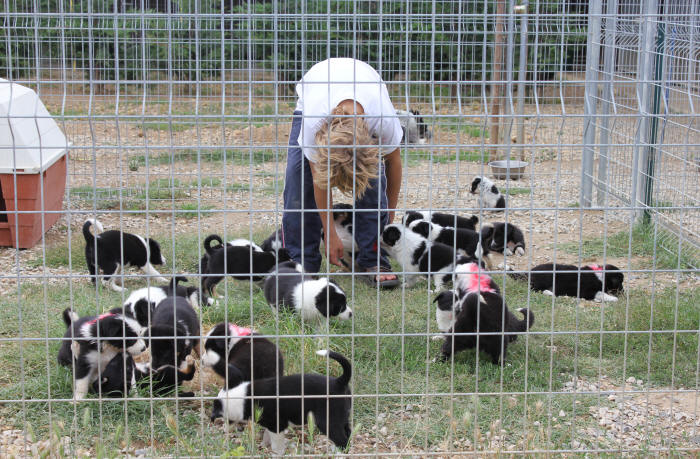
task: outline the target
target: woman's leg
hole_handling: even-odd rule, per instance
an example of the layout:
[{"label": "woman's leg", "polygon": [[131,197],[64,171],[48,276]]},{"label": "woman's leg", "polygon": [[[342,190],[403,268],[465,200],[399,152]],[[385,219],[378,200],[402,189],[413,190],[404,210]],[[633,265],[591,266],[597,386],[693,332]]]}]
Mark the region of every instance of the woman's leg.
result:
[{"label": "woman's leg", "polygon": [[289,141],[283,198],[284,202],[284,212],[282,221],[283,239],[283,244],[294,261],[301,263],[307,272],[314,273],[319,271],[322,259],[319,249],[321,237],[322,226],[315,202],[313,188],[313,180],[308,162],[298,144],[298,138],[301,127],[301,112],[294,112],[294,116]]},{"label": "woman's leg", "polygon": [[[363,196],[355,201],[355,209],[360,210],[355,212],[354,235],[359,253],[356,261],[359,266],[366,268],[372,268],[376,270],[378,258],[377,252],[378,248],[378,238],[388,219],[388,211],[379,209],[387,209],[386,180],[383,166],[380,166],[380,177],[371,181],[370,185]],[[389,267],[390,263],[385,252],[380,249],[379,256],[379,266]],[[385,275],[389,279],[395,279],[396,275]]]}]

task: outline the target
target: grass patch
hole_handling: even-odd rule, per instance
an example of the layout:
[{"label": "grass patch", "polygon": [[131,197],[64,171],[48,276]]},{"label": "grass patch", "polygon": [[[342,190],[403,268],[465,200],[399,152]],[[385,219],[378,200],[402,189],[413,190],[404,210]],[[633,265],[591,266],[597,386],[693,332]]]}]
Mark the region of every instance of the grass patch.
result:
[{"label": "grass patch", "polygon": [[482,153],[477,151],[462,151],[458,153],[433,153],[432,156],[430,151],[418,151],[408,150],[404,156],[404,166],[409,167],[417,166],[429,162],[442,164],[452,162],[461,161],[481,163],[483,159]]},{"label": "grass patch", "polygon": [[190,186],[194,188],[203,187],[216,187],[220,186],[222,182],[220,178],[212,177],[205,177],[200,180],[202,181],[194,180],[190,182]]},{"label": "grass patch", "polygon": [[[700,320],[700,293],[697,289],[660,291],[653,298],[641,291],[628,290],[629,301],[600,307],[583,307],[573,298],[553,298],[529,291],[524,283],[496,276],[512,309],[528,306],[536,315],[534,334],[521,337],[508,348],[508,364],[502,368],[491,364],[486,356],[470,350],[457,354],[453,363],[429,363],[439,352],[441,343],[432,341],[426,332],[435,333],[433,294],[428,293],[425,280],[411,289],[379,292],[342,274],[335,278],[348,294],[354,313],[352,322],[305,323],[296,315],[283,311],[276,315],[267,305],[261,291],[248,283],[227,279],[217,289],[225,298],[200,313],[204,329],[224,319],[253,327],[262,333],[277,336],[285,358],[286,372],[327,372],[325,360],[313,354],[318,348],[329,347],[353,358],[354,428],[371,437],[378,435],[372,426],[376,424],[415,448],[441,449],[448,438],[467,438],[476,443],[499,419],[509,442],[525,441],[529,448],[567,448],[574,440],[592,446],[582,427],[595,424],[587,408],[599,403],[597,395],[563,393],[563,385],[575,374],[594,381],[601,374],[609,376],[615,385],[632,375],[654,386],[694,386],[698,351],[697,324]],[[0,404],[0,418],[21,428],[25,420],[39,439],[47,436],[49,404],[39,401],[50,397],[52,424],[64,427],[77,447],[92,448],[99,435],[104,449],[141,448],[153,442],[151,454],[221,455],[233,450],[254,452],[260,437],[252,442],[246,433],[228,435],[207,420],[211,401],[119,401],[90,399],[76,406],[67,400],[72,394],[70,371],[54,364],[58,341],[35,340],[5,341],[0,347],[0,361],[5,369],[0,375],[0,400],[23,399],[23,403]],[[93,314],[120,305],[124,296],[91,284],[85,279],[73,279],[46,289],[24,286],[20,300],[7,295],[0,298],[0,336],[36,338],[62,336],[65,329],[60,316],[61,310],[71,303],[80,314]],[[196,271],[206,230],[201,236],[158,237],[169,265],[160,269],[166,275],[173,271],[190,275]],[[83,262],[75,263],[82,247],[76,234],[72,248],[74,273],[85,273]],[[550,418],[562,409],[567,413],[566,421],[576,423],[577,430]],[[145,285],[141,279],[129,279],[126,286],[131,289]],[[551,426],[541,437],[532,423]],[[253,239],[259,243],[270,231],[254,232]],[[214,396],[219,388],[204,386],[205,396]],[[545,395],[508,395],[521,391],[549,393]],[[250,236],[245,233],[221,235],[227,239]],[[337,375],[340,369],[331,362],[330,373]],[[66,255],[50,254],[63,263]],[[692,332],[663,333],[674,329]],[[570,333],[546,334],[550,330]],[[629,334],[610,333],[624,330]]]},{"label": "grass patch", "polygon": [[441,117],[436,119],[436,126],[455,132],[467,135],[471,137],[489,139],[489,134],[488,130],[481,126],[470,122],[466,122],[462,117]]},{"label": "grass patch", "polygon": [[184,203],[177,206],[178,211],[176,216],[182,218],[197,218],[200,214],[202,218],[208,216],[212,214],[212,212],[208,212],[214,207],[210,206],[202,206],[197,203]]},{"label": "grass patch", "polygon": [[511,187],[509,188],[502,188],[502,191],[507,194],[511,196],[530,194],[532,192],[531,188],[519,187]]},{"label": "grass patch", "polygon": [[[581,253],[583,258],[600,257],[605,249],[607,257],[627,257],[625,256],[656,258],[656,267],[665,269],[688,268],[699,264],[693,250],[682,250],[679,258],[677,250],[670,252],[661,246],[662,242],[668,247],[677,247],[678,243],[677,237],[668,231],[659,228],[656,234],[652,225],[638,224],[633,227],[631,232],[625,231],[614,234],[608,235],[607,239],[597,238],[588,239],[581,242]],[[564,250],[574,254],[579,254],[579,242],[563,243],[560,247]]]},{"label": "grass patch", "polygon": [[[149,165],[158,165],[171,164],[177,162],[184,162],[197,163],[197,161],[206,162],[221,162],[225,161],[229,164],[241,165],[260,164],[278,159],[282,162],[286,157],[286,150],[282,151],[269,150],[231,149],[203,149],[199,150],[193,149],[176,149],[171,152],[151,153],[148,157],[148,161]],[[146,165],[146,155],[139,155],[130,159],[129,164],[133,171],[139,168]]]}]

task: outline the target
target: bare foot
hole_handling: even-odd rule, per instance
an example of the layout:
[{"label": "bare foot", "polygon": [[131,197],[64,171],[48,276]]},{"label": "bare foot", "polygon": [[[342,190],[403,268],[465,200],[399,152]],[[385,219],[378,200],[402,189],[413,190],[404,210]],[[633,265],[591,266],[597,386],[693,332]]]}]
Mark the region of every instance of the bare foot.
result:
[{"label": "bare foot", "polygon": [[397,276],[394,274],[381,274],[383,275],[379,275],[374,279],[377,279],[378,282],[388,281],[389,280],[393,280],[397,279]]}]

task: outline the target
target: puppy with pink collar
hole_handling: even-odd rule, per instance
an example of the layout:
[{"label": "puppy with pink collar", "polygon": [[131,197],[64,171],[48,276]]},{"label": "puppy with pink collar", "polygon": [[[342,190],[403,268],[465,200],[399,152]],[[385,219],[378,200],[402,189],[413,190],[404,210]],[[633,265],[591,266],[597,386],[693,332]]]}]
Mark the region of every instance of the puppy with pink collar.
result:
[{"label": "puppy with pink collar", "polygon": [[204,341],[203,365],[209,367],[226,381],[225,387],[230,388],[228,382],[228,375],[243,375],[244,381],[274,377],[283,375],[283,356],[275,344],[252,330],[232,323],[222,322],[213,327],[208,333]]}]

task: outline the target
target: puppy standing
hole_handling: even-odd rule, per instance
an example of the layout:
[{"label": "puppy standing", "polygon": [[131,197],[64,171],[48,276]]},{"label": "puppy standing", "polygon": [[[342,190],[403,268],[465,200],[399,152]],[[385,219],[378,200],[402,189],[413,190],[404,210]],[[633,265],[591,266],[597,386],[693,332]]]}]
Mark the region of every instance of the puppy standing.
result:
[{"label": "puppy standing", "polygon": [[417,220],[424,220],[445,227],[467,229],[474,231],[479,220],[478,216],[465,217],[453,214],[423,211],[408,211],[404,217],[403,224],[408,227],[412,223]]},{"label": "puppy standing", "polygon": [[146,345],[141,335],[142,328],[135,319],[127,317],[121,314],[107,313],[96,317],[90,316],[79,318],[69,308],[63,311],[63,319],[69,329],[66,333],[72,340],[67,352],[63,345],[59,351],[58,360],[60,364],[70,366],[73,361],[75,366],[74,374],[75,382],[74,395],[75,399],[83,399],[94,381],[98,379],[100,370],[105,369],[113,358],[121,352],[125,351],[132,355],[137,355],[145,350]]},{"label": "puppy standing", "polygon": [[349,319],[352,315],[352,311],[347,305],[347,298],[345,292],[336,284],[327,278],[315,279],[303,274],[292,267],[280,266],[273,276],[268,277],[264,285],[264,294],[269,305],[276,308],[285,307],[290,308],[301,314],[304,319],[320,319],[334,317],[341,319]]},{"label": "puppy standing", "polygon": [[199,356],[199,344],[200,328],[197,313],[186,299],[181,297],[167,297],[157,305],[153,314],[150,330],[151,366],[157,372],[161,369],[171,366],[182,372],[183,379],[177,380],[178,384],[184,380],[191,380],[194,375],[194,367],[187,359],[193,349]]},{"label": "puppy standing", "polygon": [[449,246],[456,250],[458,250],[468,257],[477,258],[488,255],[488,251],[482,249],[479,233],[473,230],[457,228],[448,228],[426,221],[419,220],[411,223],[410,229],[428,240],[441,243]]},{"label": "puppy standing", "polygon": [[[283,433],[289,424],[301,425],[308,418],[308,413],[312,413],[316,424],[321,432],[328,437],[338,448],[346,448],[351,434],[349,419],[352,403],[352,396],[348,386],[351,376],[351,364],[346,358],[335,352],[320,349],[316,354],[336,360],[343,367],[343,374],[337,378],[316,374],[297,374],[256,380],[252,382],[243,382],[242,375],[238,375],[240,383],[227,390],[222,389],[214,402],[211,420],[221,417],[230,421],[242,421],[252,418],[256,406],[262,409],[260,417],[256,422],[265,428],[263,444],[270,444],[273,451],[277,454],[283,454],[286,448],[286,442]],[[254,384],[254,397],[251,393],[251,384]]]},{"label": "puppy standing", "polygon": [[[101,282],[106,285],[108,281],[111,288],[119,293],[125,289],[116,284],[116,277],[125,267],[134,266],[138,267],[150,276],[156,276],[155,280],[162,282],[167,282],[153,266],[165,264],[166,260],[161,253],[160,246],[156,240],[116,230],[104,231],[100,222],[95,219],[88,219],[83,226],[83,233],[86,243],[85,252],[86,262],[94,283],[100,270],[105,274]],[[91,233],[90,228],[93,224],[102,233],[95,236]]]},{"label": "puppy standing", "polygon": [[209,367],[226,381],[225,388],[231,388],[232,386],[227,379],[227,374],[233,374],[237,376],[239,371],[243,381],[251,381],[251,374],[253,379],[272,378],[284,374],[284,361],[281,353],[273,342],[265,338],[259,337],[251,329],[238,326],[234,324],[224,322],[218,324],[211,329],[204,340],[204,354],[202,358],[203,365]]},{"label": "puppy standing", "polygon": [[506,208],[505,197],[500,193],[496,185],[491,180],[484,176],[478,176],[472,181],[470,193],[479,195],[478,203],[480,207],[495,211]]},{"label": "puppy standing", "polygon": [[392,224],[386,226],[381,236],[381,245],[400,265],[403,271],[416,273],[414,274],[404,274],[406,287],[414,285],[422,277],[432,277],[436,290],[440,290],[445,283],[451,280],[456,260],[456,255],[453,248],[444,244],[429,241],[418,234],[400,224]]},{"label": "puppy standing", "polygon": [[432,133],[428,126],[421,115],[417,110],[412,110],[408,111],[402,110],[396,110],[396,114],[403,131],[402,144],[425,144],[429,142],[432,137]]}]

